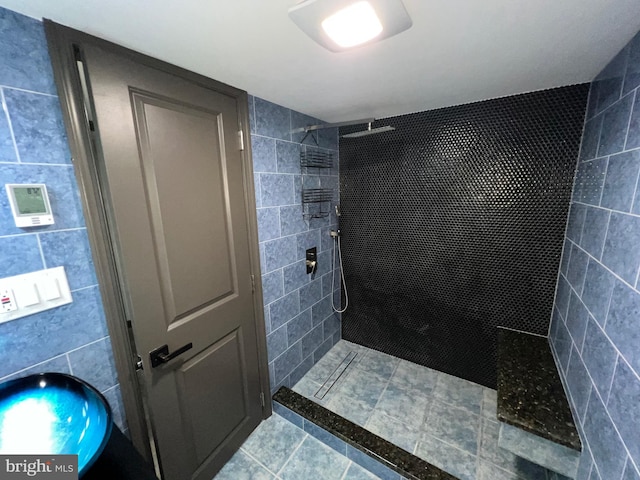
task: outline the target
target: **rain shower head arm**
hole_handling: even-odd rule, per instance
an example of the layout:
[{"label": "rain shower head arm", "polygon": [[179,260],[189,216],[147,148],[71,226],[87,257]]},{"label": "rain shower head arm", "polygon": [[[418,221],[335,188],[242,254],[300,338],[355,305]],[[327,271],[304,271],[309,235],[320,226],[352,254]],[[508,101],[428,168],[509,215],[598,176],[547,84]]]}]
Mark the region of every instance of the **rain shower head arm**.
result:
[{"label": "rain shower head arm", "polygon": [[370,124],[376,120],[373,118],[367,118],[363,119],[348,121],[311,125],[294,129],[289,133],[302,133],[300,132],[308,133],[317,130],[340,127],[345,126],[357,125],[366,123]]},{"label": "rain shower head arm", "polygon": [[356,138],[376,134],[395,130],[395,127],[389,125],[380,127],[372,128],[372,122],[368,122],[368,129],[346,134],[345,134],[340,137],[345,138]]}]

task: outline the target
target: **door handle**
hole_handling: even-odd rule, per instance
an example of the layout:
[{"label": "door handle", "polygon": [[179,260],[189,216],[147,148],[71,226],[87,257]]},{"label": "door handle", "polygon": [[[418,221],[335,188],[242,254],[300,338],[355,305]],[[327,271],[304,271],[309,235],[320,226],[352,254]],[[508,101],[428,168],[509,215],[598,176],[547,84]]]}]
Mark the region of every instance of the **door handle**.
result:
[{"label": "door handle", "polygon": [[160,365],[168,362],[174,358],[189,350],[193,347],[192,343],[189,343],[169,354],[169,348],[166,344],[150,352],[150,359],[152,368],[158,367]]}]

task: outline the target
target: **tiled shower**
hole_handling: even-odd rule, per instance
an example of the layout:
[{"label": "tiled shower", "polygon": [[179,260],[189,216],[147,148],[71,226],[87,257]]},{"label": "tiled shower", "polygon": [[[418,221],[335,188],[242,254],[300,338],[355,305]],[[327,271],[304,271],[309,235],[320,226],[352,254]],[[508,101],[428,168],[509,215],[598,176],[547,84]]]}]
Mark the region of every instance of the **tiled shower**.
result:
[{"label": "tiled shower", "polygon": [[[640,79],[640,36],[634,39],[588,87],[569,87],[588,92],[588,106],[583,96],[576,140],[567,171],[558,175],[568,182],[561,196],[559,237],[553,236],[546,259],[552,267],[544,267],[550,275],[549,290],[529,288],[534,294],[524,315],[534,314],[542,326],[539,333],[546,334],[553,308],[550,337],[560,374],[583,441],[583,453],[576,478],[580,480],[599,479],[637,478],[638,423],[633,407],[638,403],[640,388],[635,361],[640,328],[637,282],[640,260],[637,246],[640,233],[638,210],[638,191],[640,116],[636,95]],[[359,221],[380,226],[378,230],[358,238],[359,232],[343,233],[344,249],[349,251],[348,236],[353,235],[359,247],[346,255],[361,256],[365,265],[377,262],[375,245],[381,230],[391,232],[396,225],[381,223],[372,210],[361,212],[357,210],[350,213]],[[497,476],[524,478],[522,472],[514,473],[508,463],[488,463]],[[392,132],[383,135],[374,148],[403,149],[394,142]],[[345,207],[345,188],[353,188],[353,182],[341,171],[342,203]],[[483,419],[479,431],[485,442],[493,423],[491,419]],[[385,290],[380,290],[377,299],[364,305],[364,310],[375,311],[376,301],[384,301]],[[351,281],[354,291],[373,281],[365,276]],[[376,173],[369,182],[383,182],[387,173],[374,166]],[[552,478],[554,474],[529,471],[530,478]],[[367,339],[374,326],[353,329]],[[569,204],[571,208],[566,235],[562,234]],[[369,199],[383,203],[385,197],[375,198],[369,189]],[[550,126],[551,135],[558,135],[562,129]],[[350,314],[357,316],[363,313],[352,311],[343,315],[344,323]],[[382,310],[381,317],[368,319],[373,322],[386,321]],[[353,275],[347,258],[346,276]],[[341,160],[346,148],[344,140],[341,144]],[[391,188],[387,194],[398,195],[398,189]],[[527,285],[517,285],[525,296]],[[521,330],[517,322],[506,326]],[[467,364],[473,364],[473,355],[468,355]],[[306,389],[303,380],[295,389]],[[537,161],[547,164],[544,154]],[[567,107],[566,102],[560,101],[558,108]],[[528,143],[531,139],[524,133],[522,139]],[[578,155],[581,160],[574,178]],[[541,232],[540,241],[550,240]],[[371,244],[371,249],[363,249],[363,244]],[[455,326],[451,326],[452,333],[455,342]],[[482,459],[483,452],[478,449],[478,458]],[[392,332],[382,339],[394,337]],[[547,189],[540,195],[551,194]],[[485,465],[482,475],[487,476]]]},{"label": "tiled shower", "polygon": [[[498,447],[499,428],[496,407],[496,349],[498,325],[545,335],[548,328],[589,87],[579,85],[380,120],[372,126],[392,125],[395,130],[362,138],[340,140],[341,222],[345,272],[350,303],[342,318],[342,338],[356,343],[341,341],[294,386],[293,390],[435,466],[464,480],[500,477],[527,480],[562,478],[544,468]],[[349,364],[335,382],[333,378],[343,357]],[[357,131],[359,127],[343,128],[340,133]]]},{"label": "tiled shower", "polygon": [[394,131],[358,138],[343,138],[340,144],[341,166],[341,230],[343,234],[345,276],[349,287],[351,307],[343,315],[343,338],[495,389],[497,326],[547,335],[573,179],[587,101],[588,85],[582,84],[378,120],[374,125],[391,125]]}]

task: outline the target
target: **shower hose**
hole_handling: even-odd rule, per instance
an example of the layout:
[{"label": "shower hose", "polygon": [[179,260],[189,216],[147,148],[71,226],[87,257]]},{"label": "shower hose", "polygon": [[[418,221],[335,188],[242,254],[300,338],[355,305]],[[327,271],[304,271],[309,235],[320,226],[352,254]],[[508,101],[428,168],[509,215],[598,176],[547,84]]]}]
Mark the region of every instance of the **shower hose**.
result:
[{"label": "shower hose", "polygon": [[[331,299],[333,311],[340,313],[345,312],[348,306],[349,301],[346,283],[344,278],[344,274],[342,257],[340,236],[338,230],[338,234],[334,237],[335,243],[333,251],[332,274]],[[336,270],[339,270],[340,277],[345,296],[345,306],[341,309],[335,306],[335,297],[334,293],[335,287],[335,280]],[[336,269],[336,250],[339,261],[339,269]]]}]

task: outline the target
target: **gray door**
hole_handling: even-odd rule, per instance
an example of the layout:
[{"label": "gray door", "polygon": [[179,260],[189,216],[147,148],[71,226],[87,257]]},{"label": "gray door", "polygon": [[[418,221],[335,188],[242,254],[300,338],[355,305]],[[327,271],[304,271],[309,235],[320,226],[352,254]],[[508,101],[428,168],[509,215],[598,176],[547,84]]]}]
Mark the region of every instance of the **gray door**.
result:
[{"label": "gray door", "polygon": [[[132,58],[86,44],[84,54],[95,114],[106,188],[105,196],[112,212],[117,257],[137,351],[142,355],[144,392],[163,475],[166,480],[210,479],[261,420],[259,365],[252,282],[246,196],[242,157],[238,141],[238,112],[236,99],[184,78],[135,62]],[[165,358],[185,346],[185,352],[153,368],[149,353],[165,345]]]}]

